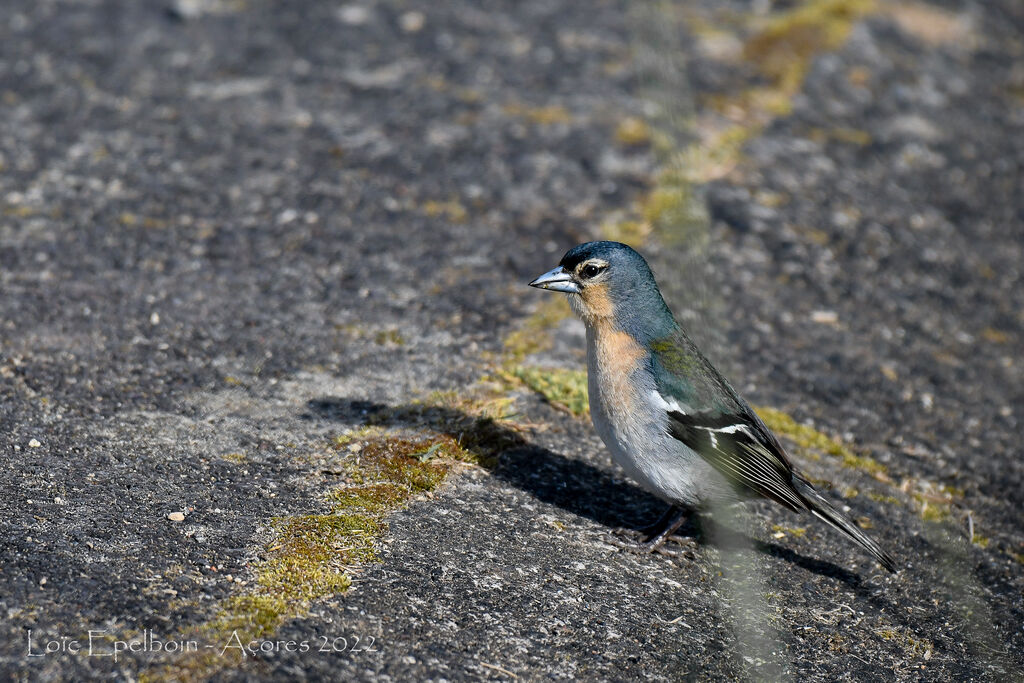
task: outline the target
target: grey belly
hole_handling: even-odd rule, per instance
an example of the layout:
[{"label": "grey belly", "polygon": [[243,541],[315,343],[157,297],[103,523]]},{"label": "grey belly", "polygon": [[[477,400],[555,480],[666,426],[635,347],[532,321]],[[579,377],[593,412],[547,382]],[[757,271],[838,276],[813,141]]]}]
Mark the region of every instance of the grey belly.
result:
[{"label": "grey belly", "polygon": [[592,397],[591,410],[594,426],[615,460],[632,479],[649,492],[670,503],[691,507],[704,507],[712,498],[725,494],[721,477],[703,458],[667,433],[665,426],[652,421],[619,416],[613,419],[597,397]]}]

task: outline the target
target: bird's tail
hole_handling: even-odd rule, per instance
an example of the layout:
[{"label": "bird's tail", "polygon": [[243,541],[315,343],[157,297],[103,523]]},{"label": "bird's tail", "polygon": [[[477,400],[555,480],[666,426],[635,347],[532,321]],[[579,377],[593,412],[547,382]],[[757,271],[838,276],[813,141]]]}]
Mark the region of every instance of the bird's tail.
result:
[{"label": "bird's tail", "polygon": [[884,568],[891,572],[896,572],[896,566],[892,557],[887,553],[872,539],[843,514],[836,509],[807,482],[799,476],[794,476],[794,483],[801,497],[807,504],[812,514],[839,530],[851,538],[873,555]]}]

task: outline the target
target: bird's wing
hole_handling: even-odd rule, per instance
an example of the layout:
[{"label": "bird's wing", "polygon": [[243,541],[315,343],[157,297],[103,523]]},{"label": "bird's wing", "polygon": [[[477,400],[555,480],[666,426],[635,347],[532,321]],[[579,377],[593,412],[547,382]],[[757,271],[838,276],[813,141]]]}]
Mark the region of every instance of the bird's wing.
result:
[{"label": "bird's wing", "polygon": [[680,329],[670,335],[651,343],[651,362],[656,381],[656,402],[666,412],[669,433],[697,453],[736,488],[769,498],[794,511],[808,510],[864,547],[889,571],[896,571],[894,560],[850,520],[837,510],[794,470],[779,442],[747,403],[742,399]]},{"label": "bird's wing", "polygon": [[671,435],[699,454],[734,486],[773,500],[794,511],[807,510],[807,505],[794,489],[792,467],[781,452],[773,448],[772,439],[766,439],[755,424],[742,415],[728,414],[713,415],[708,413],[685,414],[679,411],[668,410],[669,430]]},{"label": "bird's wing", "polygon": [[651,344],[658,395],[667,414],[670,434],[696,452],[736,487],[771,499],[795,511],[808,509],[807,504],[795,489],[793,468],[780,444],[754,412],[701,353],[687,336],[680,330]]}]

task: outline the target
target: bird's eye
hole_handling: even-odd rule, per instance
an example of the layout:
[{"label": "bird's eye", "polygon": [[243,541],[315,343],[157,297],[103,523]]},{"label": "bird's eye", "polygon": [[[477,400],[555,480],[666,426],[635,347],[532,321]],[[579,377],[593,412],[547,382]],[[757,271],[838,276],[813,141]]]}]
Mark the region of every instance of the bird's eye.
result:
[{"label": "bird's eye", "polygon": [[588,264],[582,269],[582,273],[585,278],[591,278],[597,275],[601,270],[599,266],[592,264]]}]

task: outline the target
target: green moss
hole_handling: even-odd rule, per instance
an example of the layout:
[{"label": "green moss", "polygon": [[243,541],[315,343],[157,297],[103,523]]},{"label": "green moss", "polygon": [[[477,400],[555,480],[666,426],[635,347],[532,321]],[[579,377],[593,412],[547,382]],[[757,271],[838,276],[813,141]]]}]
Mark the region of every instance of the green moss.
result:
[{"label": "green moss", "polygon": [[333,512],[326,514],[312,514],[275,518],[272,523],[276,539],[266,552],[266,557],[254,565],[253,587],[224,601],[218,614],[198,630],[198,635],[205,640],[219,642],[235,630],[248,639],[266,637],[286,620],[303,614],[313,600],[346,591],[352,582],[346,571],[350,565],[375,559],[374,541],[382,532],[385,526],[378,516],[360,510],[353,512]]},{"label": "green moss", "polygon": [[[756,136],[774,119],[791,111],[793,97],[800,89],[815,56],[838,48],[847,38],[854,23],[876,8],[874,0],[803,0],[790,9],[764,17],[747,17],[738,23],[759,24],[743,44],[742,57],[756,67],[762,82],[732,93],[710,95],[701,102],[703,111],[695,129],[701,139],[681,150],[673,140],[680,136],[651,134],[655,148],[673,160],[668,165],[690,183],[699,184],[727,175],[741,162],[743,145]],[[697,12],[690,12],[687,21],[688,26],[699,33],[735,35],[736,26],[717,26],[720,20],[706,20]],[[861,131],[838,130],[829,132],[833,139],[854,144],[865,144],[868,140]],[[663,203],[663,193],[656,192],[648,203],[656,214]],[[663,137],[669,144],[660,143]]]},{"label": "green moss", "polygon": [[[413,438],[384,435],[379,426],[368,426],[333,439],[333,448],[346,450],[344,465],[349,483],[325,493],[330,512],[279,517],[271,521],[273,539],[265,551],[264,557],[251,565],[252,579],[243,591],[224,600],[210,620],[194,629],[189,636],[212,644],[224,644],[236,631],[242,643],[269,636],[286,620],[304,615],[313,601],[343,592],[351,586],[350,567],[376,560],[375,543],[387,529],[385,517],[408,502],[414,495],[433,490],[441,483],[455,460],[471,461],[475,458],[454,437],[445,434]],[[148,680],[167,680],[183,677],[194,679],[207,678],[238,660],[239,656],[215,657],[207,650],[173,666],[145,673]],[[434,457],[423,461],[416,455],[431,449]]]},{"label": "green moss", "polygon": [[789,93],[795,93],[800,87],[814,57],[823,52],[835,50],[845,42],[854,23],[873,10],[876,4],[871,0],[807,0],[791,9],[772,17],[765,26],[746,41],[743,48],[743,56],[777,87]]},{"label": "green moss", "polygon": [[1010,338],[1007,333],[988,326],[987,328],[983,329],[981,335],[987,341],[997,344],[1004,344],[1008,342]]},{"label": "green moss", "polygon": [[916,657],[920,656],[929,657],[934,648],[934,644],[925,639],[919,638],[906,630],[889,627],[876,629],[875,634],[887,641],[894,642],[902,646],[905,656],[912,657]]},{"label": "green moss", "polygon": [[615,130],[615,138],[618,143],[625,146],[644,146],[650,144],[652,136],[651,130],[647,122],[640,118],[636,117],[627,117],[620,121]]},{"label": "green moss", "polygon": [[22,218],[29,217],[35,214],[36,211],[33,207],[22,205],[3,204],[2,212],[4,216],[10,216]]},{"label": "green moss", "polygon": [[457,199],[451,199],[447,201],[428,200],[423,204],[422,209],[425,214],[430,217],[446,217],[450,222],[460,224],[467,221],[469,214],[465,207]]},{"label": "green moss", "polygon": [[503,107],[503,111],[507,115],[525,119],[535,124],[544,126],[560,123],[569,123],[573,120],[570,112],[564,107],[560,105],[553,105],[537,107],[533,107],[516,103],[512,103]]},{"label": "green moss", "polygon": [[928,481],[909,480],[906,484],[908,489],[913,485],[910,495],[918,506],[918,513],[923,520],[934,523],[946,522],[952,519],[953,513],[953,506],[963,495],[963,491],[948,485],[940,486]]},{"label": "green moss", "polygon": [[[513,424],[507,420],[512,416],[507,412],[514,399],[500,396],[448,393],[432,395],[427,401],[419,401],[374,413],[368,420],[377,428],[395,426],[428,430],[439,434],[438,438],[447,441],[442,454],[450,459],[479,465],[485,468],[495,466],[498,453],[526,444]],[[427,441],[412,453],[420,453],[433,445],[435,441]]]},{"label": "green moss", "polygon": [[438,444],[444,455],[461,460],[461,449],[449,436],[436,439],[421,439],[417,440],[390,438],[371,442],[359,452],[357,462],[350,475],[352,480],[358,484],[384,483],[390,486],[403,488],[411,494],[433,490],[444,478],[448,470],[447,463],[436,458],[425,462],[415,455]]},{"label": "green moss", "polygon": [[372,425],[366,425],[357,429],[348,431],[336,437],[331,441],[336,448],[341,448],[362,440],[378,435],[381,431],[380,427]]},{"label": "green moss", "polygon": [[797,527],[795,528],[778,525],[772,525],[772,531],[780,537],[786,535],[791,535],[797,537],[803,537],[806,533],[806,528]]},{"label": "green moss", "polygon": [[771,120],[767,112],[756,111],[749,115],[750,121],[725,127],[705,137],[701,143],[689,146],[682,154],[680,168],[688,181],[695,184],[704,183],[724,176],[736,166],[742,158],[742,149],[747,141],[757,136],[763,128],[765,120]]},{"label": "green moss", "polygon": [[263,594],[246,594],[231,597],[225,601],[221,615],[207,626],[204,634],[214,640],[219,640],[222,635],[237,631],[257,637],[271,633],[280,623],[282,614],[288,613],[288,601],[282,596]]},{"label": "green moss", "polygon": [[894,496],[882,494],[875,492],[868,492],[867,494],[870,499],[874,501],[894,505],[898,505],[902,504],[902,501]]},{"label": "green moss", "polygon": [[527,356],[550,348],[552,344],[551,331],[557,324],[571,314],[564,296],[555,296],[542,303],[531,317],[527,319],[521,328],[508,336],[504,344],[505,350],[502,366],[496,370],[496,377],[508,385],[522,385],[544,397],[550,404],[578,416],[588,412],[586,371],[566,368],[544,368],[524,365],[520,362]]},{"label": "green moss", "polygon": [[373,539],[382,532],[380,520],[362,515],[332,514],[301,515],[274,519],[275,542],[266,550],[266,557],[253,566],[254,580],[246,590],[222,601],[214,617],[187,634],[189,638],[210,644],[214,649],[202,648],[193,655],[175,661],[173,665],[143,672],[139,680],[157,681],[206,679],[242,660],[242,653],[235,648],[223,649],[223,645],[235,642],[245,643],[270,636],[284,621],[303,615],[312,601],[347,590],[352,582],[346,571],[349,565],[373,558]]},{"label": "green moss", "polygon": [[942,493],[952,499],[956,499],[963,498],[966,493],[964,489],[952,485],[946,484],[939,487]]},{"label": "green moss", "polygon": [[163,228],[167,226],[167,220],[151,217],[141,217],[133,213],[128,212],[124,212],[119,215],[118,219],[121,224],[127,227],[134,227],[140,225],[146,228],[153,229]]},{"label": "green moss", "polygon": [[400,346],[405,344],[405,340],[396,329],[391,329],[387,330],[379,331],[375,334],[374,338],[375,344],[382,345],[392,344]]},{"label": "green moss", "polygon": [[940,523],[948,520],[952,517],[950,506],[941,504],[927,502],[922,500],[918,496],[914,496],[921,502],[920,515],[923,520],[935,523]]},{"label": "green moss", "polygon": [[761,405],[755,410],[767,426],[775,433],[785,437],[801,448],[817,450],[840,459],[844,467],[863,471],[882,481],[889,481],[886,467],[868,456],[858,455],[841,442],[807,425],[799,424],[789,415],[782,411]]},{"label": "green moss", "polygon": [[550,335],[551,331],[557,324],[572,315],[565,296],[549,296],[538,306],[534,314],[529,317],[523,324],[520,329],[514,332],[507,337],[504,344],[506,355],[510,362],[520,362],[525,356],[545,350],[551,347],[552,341]]},{"label": "green moss", "polygon": [[[345,571],[346,566],[358,561],[365,561],[373,557],[373,540],[382,530],[378,520],[363,515],[333,514],[312,514],[278,518],[273,521],[277,542],[268,552],[268,556],[259,566],[256,576],[257,591],[249,595],[239,596],[240,604],[268,605],[281,598],[287,607],[275,615],[280,619],[304,609],[307,603],[318,598],[346,590],[351,582]],[[230,617],[245,617],[244,610],[228,609]],[[273,615],[261,608],[259,616],[268,618]],[[269,631],[262,631],[256,635],[264,635]],[[271,629],[276,628],[277,623],[273,623]]]},{"label": "green moss", "polygon": [[825,143],[831,141],[862,147],[871,143],[872,137],[869,132],[857,129],[847,128],[835,128],[829,129],[813,128],[809,133],[810,139],[820,143]]},{"label": "green moss", "polygon": [[381,484],[355,485],[336,488],[329,491],[326,497],[335,511],[350,510],[358,511],[363,513],[386,514],[400,506],[409,496],[409,489],[390,483]]},{"label": "green moss", "polygon": [[604,222],[601,227],[602,237],[607,240],[621,242],[637,248],[645,244],[652,231],[652,225],[645,221],[627,219]]},{"label": "green moss", "polygon": [[[463,416],[463,419],[505,421],[515,418],[515,399],[494,393],[497,389],[483,393],[473,392],[433,392],[425,401],[415,401],[410,405],[419,406],[422,413],[435,413],[442,411]],[[435,418],[430,424],[431,428],[451,434],[451,430],[446,430],[445,426],[451,426],[451,420],[438,422]],[[460,428],[466,426],[459,421]]]},{"label": "green moss", "polygon": [[842,463],[844,467],[855,469],[866,472],[870,474],[877,479],[888,482],[889,480],[886,466],[868,456],[856,455],[852,451],[842,454]]},{"label": "green moss", "polygon": [[523,382],[526,386],[539,394],[552,405],[565,410],[575,416],[580,416],[589,413],[587,375],[585,371],[560,368],[543,368],[527,366],[516,366],[511,371],[512,375]]},{"label": "green moss", "polygon": [[[685,246],[689,250],[700,246],[706,241],[707,225],[706,204],[697,194],[688,171],[665,171],[659,174],[655,187],[641,200],[638,211],[643,221],[651,226],[651,230],[657,234],[661,241],[670,246]],[[690,168],[685,160],[682,168]]]}]

